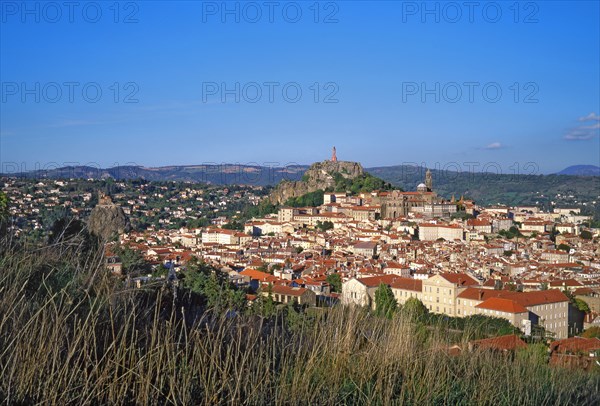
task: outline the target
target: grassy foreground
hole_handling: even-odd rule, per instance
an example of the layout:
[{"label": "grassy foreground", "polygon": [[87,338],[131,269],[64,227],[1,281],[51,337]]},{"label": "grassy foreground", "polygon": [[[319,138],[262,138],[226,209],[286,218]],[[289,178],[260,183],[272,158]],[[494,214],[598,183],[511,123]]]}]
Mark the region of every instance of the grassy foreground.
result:
[{"label": "grassy foreground", "polygon": [[450,357],[444,349],[450,340],[443,330],[430,331],[399,315],[390,320],[376,317],[364,311],[339,307],[313,318],[306,318],[292,329],[283,315],[267,319],[256,316],[216,314],[197,305],[184,293],[174,299],[172,290],[157,288],[146,290],[131,289],[103,272],[101,255],[94,253],[83,254],[78,247],[65,243],[39,248],[16,248],[4,242],[0,250],[0,400],[8,404],[224,404],[482,404],[497,405],[594,404],[600,393],[599,375],[576,372],[548,366],[544,355],[534,351],[524,351],[511,358],[478,351]]}]

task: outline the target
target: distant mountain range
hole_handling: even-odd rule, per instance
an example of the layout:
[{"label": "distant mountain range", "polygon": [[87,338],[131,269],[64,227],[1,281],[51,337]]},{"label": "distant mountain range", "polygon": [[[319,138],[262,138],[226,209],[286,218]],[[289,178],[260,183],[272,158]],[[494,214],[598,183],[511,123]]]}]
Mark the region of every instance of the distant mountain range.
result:
[{"label": "distant mountain range", "polygon": [[201,165],[172,166],[158,167],[126,166],[120,166],[104,169],[87,166],[71,166],[46,170],[38,170],[10,175],[14,176],[37,179],[48,178],[52,179],[65,178],[100,179],[112,178],[118,180],[137,179],[141,178],[151,181],[166,181],[199,182],[221,185],[229,184],[250,185],[258,185],[262,186],[278,184],[282,180],[299,180],[309,166],[303,165],[297,165],[282,167],[275,167],[229,164],[214,165],[209,164]]},{"label": "distant mountain range", "polygon": [[573,165],[575,166],[570,166],[557,173],[559,175],[586,176],[600,176],[600,167],[593,165]]},{"label": "distant mountain range", "polygon": [[[544,175],[500,175],[489,173],[447,171],[432,169],[433,189],[441,195],[448,198],[454,194],[456,198],[463,195],[484,204],[549,204],[553,201],[562,204],[575,204],[600,200],[600,168],[590,165],[579,165],[567,168],[558,174]],[[124,166],[102,169],[86,166],[74,166],[55,169],[33,171],[10,175],[36,179],[47,178],[66,178],[101,179],[110,178],[121,180],[140,178],[155,181],[201,182],[219,185],[231,184],[264,186],[277,184],[282,180],[300,180],[309,166],[305,165],[296,165],[284,167],[273,167],[231,164],[211,165],[197,165],[154,167]],[[367,172],[407,191],[415,190],[417,185],[424,181],[426,168],[407,165],[365,168]]]}]

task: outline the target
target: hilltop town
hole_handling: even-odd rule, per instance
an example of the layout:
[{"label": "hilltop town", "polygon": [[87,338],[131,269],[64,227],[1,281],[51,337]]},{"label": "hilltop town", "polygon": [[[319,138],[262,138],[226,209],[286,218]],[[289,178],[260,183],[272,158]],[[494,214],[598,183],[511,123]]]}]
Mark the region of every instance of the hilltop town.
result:
[{"label": "hilltop town", "polygon": [[600,1],[429,2],[425,1],[155,1],[1,1],[0,212],[0,405],[598,405],[600,399]]},{"label": "hilltop town", "polygon": [[[119,193],[98,195],[99,201],[87,204],[97,197],[76,180],[25,182],[13,179],[7,188],[17,225],[33,224],[33,230],[19,227],[21,234],[43,228],[35,203],[38,194],[48,199],[42,206],[64,206],[75,216],[90,217],[90,224],[100,224],[106,245],[107,269],[138,287],[168,280],[172,284],[185,275],[187,263],[192,259],[210,265],[240,291],[245,293],[248,307],[262,295],[280,304],[294,303],[307,307],[329,307],[337,304],[362,306],[376,309],[376,292],[384,286],[388,287],[399,307],[412,299],[420,300],[428,312],[454,318],[482,315],[504,319],[527,336],[566,339],[600,323],[600,229],[591,227],[591,218],[581,214],[578,207],[557,207],[550,213],[535,207],[483,206],[461,196],[445,198],[436,193],[431,172],[411,191],[399,190],[366,173],[358,163],[338,161],[335,150],[330,160],[314,164],[299,181],[284,181],[272,191],[261,187],[225,187],[188,184],[138,182],[128,189],[123,181],[110,183]],[[107,236],[106,219],[97,213],[116,207],[128,216],[127,224],[121,219],[111,242]],[[121,258],[124,248],[139,253],[148,266],[134,269]],[[151,214],[160,215],[160,219],[148,220]]]}]

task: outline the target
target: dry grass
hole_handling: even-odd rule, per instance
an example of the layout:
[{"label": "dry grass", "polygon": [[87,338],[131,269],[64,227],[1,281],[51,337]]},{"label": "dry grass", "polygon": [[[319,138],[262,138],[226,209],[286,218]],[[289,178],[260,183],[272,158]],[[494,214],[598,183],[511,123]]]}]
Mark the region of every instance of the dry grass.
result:
[{"label": "dry grass", "polygon": [[[449,357],[444,350],[449,338],[442,332],[424,333],[420,327],[400,317],[389,320],[377,318],[361,310],[336,308],[294,333],[290,332],[282,316],[270,321],[250,316],[227,317],[205,313],[193,323],[184,299],[173,300],[169,290],[142,291],[129,290],[102,274],[100,256],[83,256],[77,251],[56,246],[36,251],[3,247],[0,260],[0,396],[6,403],[49,404],[239,404],[481,404],[498,405],[529,404],[591,404],[599,398],[600,386],[599,375],[578,373],[549,367],[544,360],[521,356],[512,359],[482,352]],[[59,284],[67,276],[71,282]]]}]

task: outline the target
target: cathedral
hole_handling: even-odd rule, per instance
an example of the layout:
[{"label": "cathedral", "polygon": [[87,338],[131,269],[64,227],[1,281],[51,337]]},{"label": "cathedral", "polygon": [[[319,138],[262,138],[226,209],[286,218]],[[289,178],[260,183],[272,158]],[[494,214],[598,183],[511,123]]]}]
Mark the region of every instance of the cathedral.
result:
[{"label": "cathedral", "polygon": [[455,202],[449,202],[438,196],[433,190],[432,172],[428,169],[425,176],[425,182],[418,185],[416,192],[405,192],[397,190],[380,193],[381,211],[382,218],[391,218],[405,217],[410,213],[421,213],[426,217],[448,217],[457,210]]}]

